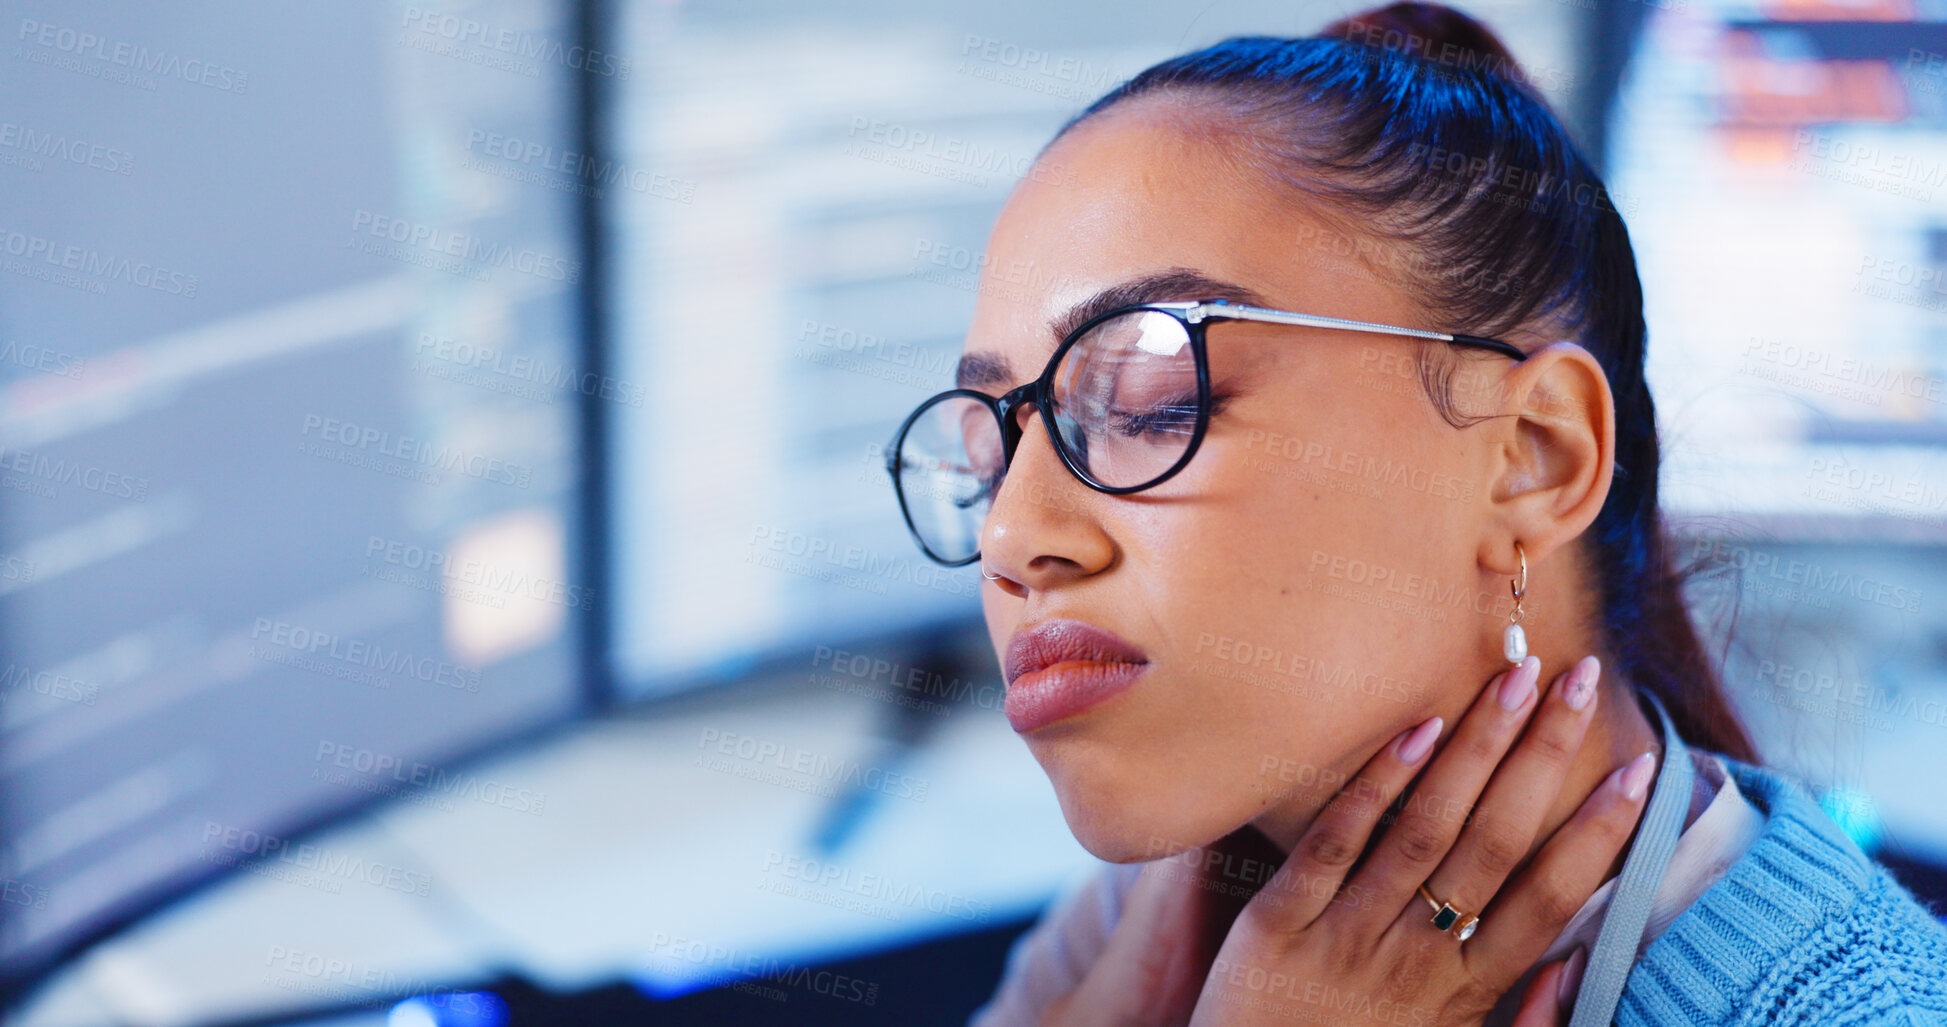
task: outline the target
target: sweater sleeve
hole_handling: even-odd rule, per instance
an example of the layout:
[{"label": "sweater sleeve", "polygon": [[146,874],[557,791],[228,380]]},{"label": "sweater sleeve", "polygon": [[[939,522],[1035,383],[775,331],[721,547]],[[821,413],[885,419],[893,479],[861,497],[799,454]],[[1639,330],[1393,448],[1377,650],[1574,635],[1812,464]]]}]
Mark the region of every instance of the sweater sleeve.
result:
[{"label": "sweater sleeve", "polygon": [[1746,853],[1651,945],[1630,973],[1616,1021],[1622,1027],[1727,1025],[1750,1027],[1947,1027],[1947,926],[1856,845],[1802,785],[1783,773],[1725,758],[1739,787],[1767,815],[1764,830]]},{"label": "sweater sleeve", "polygon": [[1101,953],[1121,913],[1124,896],[1140,872],[1142,864],[1106,864],[1057,897],[1037,923],[1015,941],[1008,954],[1001,980],[993,996],[969,1018],[968,1027],[1035,1027],[1050,1004],[1076,986]]},{"label": "sweater sleeve", "polygon": [[1942,977],[1947,974],[1947,928],[1882,866],[1875,866],[1856,918],[1866,926],[1845,925],[1843,940],[1827,958],[1832,962],[1855,967],[1865,986],[1846,988],[1842,980],[1824,990],[1833,994],[1833,1010],[1805,1018],[1805,1023],[1841,1022],[1851,1008],[1863,1013],[1859,1022],[1876,1027],[1947,1027],[1947,988],[1942,987]]}]

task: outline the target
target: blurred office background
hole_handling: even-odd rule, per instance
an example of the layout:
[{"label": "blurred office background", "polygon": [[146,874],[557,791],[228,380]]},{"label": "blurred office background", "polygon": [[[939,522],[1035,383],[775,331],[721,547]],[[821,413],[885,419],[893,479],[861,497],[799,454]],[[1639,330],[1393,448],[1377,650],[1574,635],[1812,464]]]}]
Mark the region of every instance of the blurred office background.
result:
[{"label": "blurred office background", "polygon": [[[904,535],[879,449],[913,404],[950,384],[990,219],[1055,127],[1151,61],[1235,34],[1306,35],[1360,4],[1108,2],[488,2],[139,5],[7,0],[0,77],[0,751],[0,953],[10,1024],[33,1025],[720,1023],[959,1023],[991,990],[1007,945],[1060,890],[1097,865],[1069,836],[1043,775],[999,715],[1000,679],[978,612],[975,571],[930,565]],[[1724,641],[1729,681],[1766,757],[1810,782],[1849,831],[1926,897],[1947,900],[1947,815],[1938,795],[1947,712],[1947,12],[1939,0],[1508,0],[1461,5],[1497,29],[1606,170],[1643,259],[1670,508],[1699,575],[1697,613]]]}]

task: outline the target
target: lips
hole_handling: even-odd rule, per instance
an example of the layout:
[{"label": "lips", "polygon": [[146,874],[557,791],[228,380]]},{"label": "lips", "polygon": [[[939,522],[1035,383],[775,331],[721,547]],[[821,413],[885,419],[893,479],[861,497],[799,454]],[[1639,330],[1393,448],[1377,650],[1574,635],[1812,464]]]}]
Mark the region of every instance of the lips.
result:
[{"label": "lips", "polygon": [[1015,635],[1007,649],[1004,672],[1008,685],[1003,707],[1016,732],[1026,732],[1078,713],[1122,691],[1136,680],[1149,664],[1141,649],[1110,632],[1073,619],[1053,619]]}]

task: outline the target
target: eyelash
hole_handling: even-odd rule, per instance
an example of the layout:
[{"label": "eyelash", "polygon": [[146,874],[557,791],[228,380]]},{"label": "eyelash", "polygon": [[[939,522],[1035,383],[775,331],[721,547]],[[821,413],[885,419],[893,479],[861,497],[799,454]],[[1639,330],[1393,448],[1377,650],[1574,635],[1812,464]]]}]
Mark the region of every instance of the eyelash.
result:
[{"label": "eyelash", "polygon": [[[1210,412],[1209,416],[1212,421],[1221,413],[1231,398],[1230,394],[1212,392],[1210,402]],[[1194,400],[1188,403],[1174,403],[1167,406],[1166,410],[1194,412]],[[1136,426],[1135,430],[1121,428],[1117,429],[1127,437],[1135,437],[1145,429]]]}]

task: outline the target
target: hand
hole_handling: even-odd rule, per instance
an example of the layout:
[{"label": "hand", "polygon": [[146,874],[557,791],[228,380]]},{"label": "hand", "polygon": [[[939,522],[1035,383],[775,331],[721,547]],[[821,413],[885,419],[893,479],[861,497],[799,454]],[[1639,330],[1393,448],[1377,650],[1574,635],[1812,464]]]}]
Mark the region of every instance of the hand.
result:
[{"label": "hand", "polygon": [[1568,959],[1551,963],[1539,970],[1531,980],[1512,1023],[1512,1027],[1564,1027],[1568,1022],[1573,999],[1586,963],[1586,950],[1579,947]]},{"label": "hand", "polygon": [[1123,899],[1122,911],[1102,951],[1075,988],[1050,1005],[1038,1023],[1043,1027],[1172,1027],[1188,1023],[1214,957],[1231,925],[1252,894],[1273,875],[1285,857],[1253,827],[1248,825],[1213,843],[1145,864]]},{"label": "hand", "polygon": [[[1524,862],[1584,737],[1595,706],[1597,660],[1587,656],[1537,699],[1538,662],[1532,659],[1493,678],[1429,767],[1402,812],[1366,853],[1377,822],[1427,759],[1443,724],[1438,716],[1405,732],[1381,749],[1314,819],[1278,870],[1235,920],[1213,963],[1191,1021],[1193,1025],[1307,1022],[1412,1027],[1480,1024],[1502,995],[1533,965],[1603,880],[1641,814],[1656,761],[1646,752],[1608,776],[1505,890],[1508,875]],[[1419,886],[1464,914],[1487,911],[1466,943],[1430,924],[1432,907],[1418,892]],[[1537,975],[1525,998],[1531,1023],[1549,1023],[1544,979],[1559,979],[1563,971],[1551,968]]]}]

